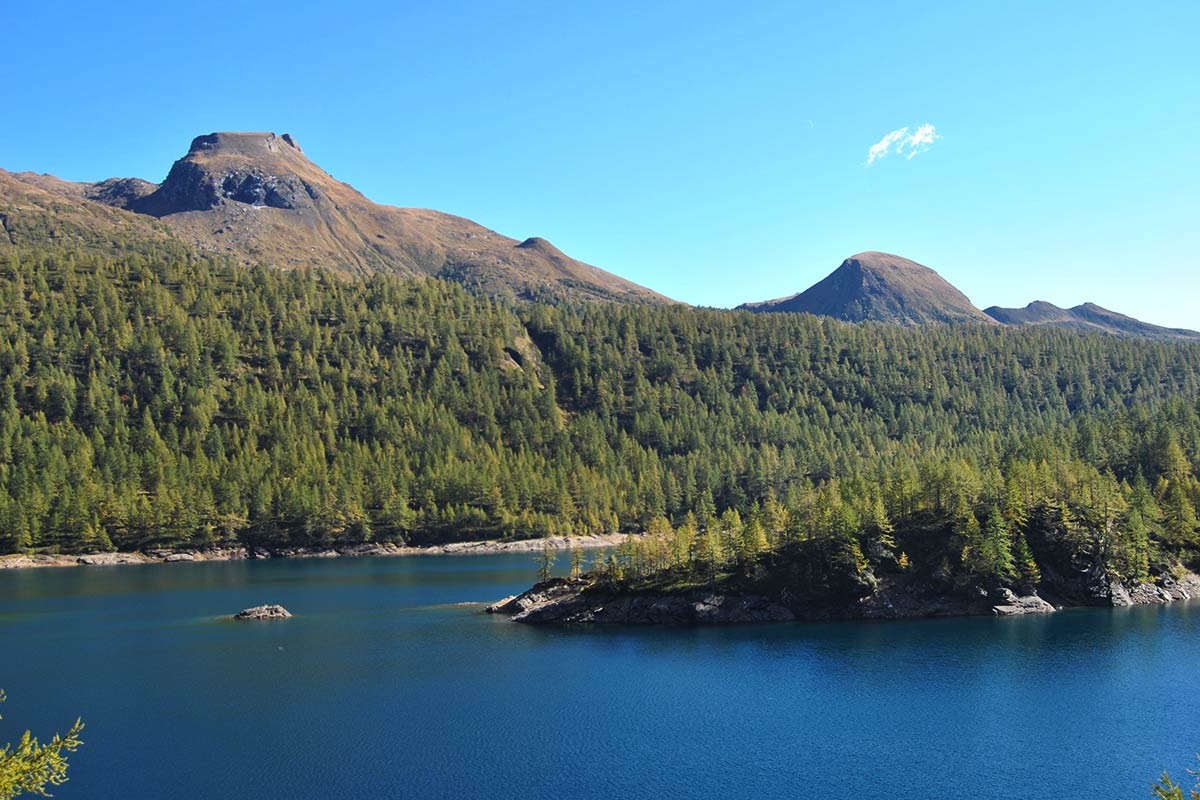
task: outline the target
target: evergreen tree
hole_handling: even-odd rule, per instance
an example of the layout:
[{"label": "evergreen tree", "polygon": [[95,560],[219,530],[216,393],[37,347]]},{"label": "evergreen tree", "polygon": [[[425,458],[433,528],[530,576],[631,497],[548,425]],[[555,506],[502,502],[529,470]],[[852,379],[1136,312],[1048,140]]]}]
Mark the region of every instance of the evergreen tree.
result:
[{"label": "evergreen tree", "polygon": [[554,548],[548,542],[543,545],[542,550],[535,560],[538,566],[538,581],[543,582],[548,581],[553,575],[553,571],[557,558]]}]

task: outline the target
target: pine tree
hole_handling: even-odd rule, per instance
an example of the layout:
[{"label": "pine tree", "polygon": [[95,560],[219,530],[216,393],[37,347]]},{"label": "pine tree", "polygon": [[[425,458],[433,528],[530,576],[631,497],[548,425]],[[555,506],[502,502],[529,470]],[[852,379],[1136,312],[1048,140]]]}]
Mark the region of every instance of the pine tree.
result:
[{"label": "pine tree", "polygon": [[544,582],[550,580],[553,575],[553,569],[557,559],[556,552],[547,541],[535,560],[538,566],[538,582]]},{"label": "pine tree", "polygon": [[1013,547],[1013,560],[1017,576],[1023,586],[1034,589],[1041,583],[1041,573],[1031,550],[1023,533],[1018,532],[1015,536]]},{"label": "pine tree", "polygon": [[1004,586],[1010,585],[1017,576],[1012,549],[1012,536],[1006,521],[998,509],[993,508],[989,515],[983,536],[983,563],[990,579]]}]

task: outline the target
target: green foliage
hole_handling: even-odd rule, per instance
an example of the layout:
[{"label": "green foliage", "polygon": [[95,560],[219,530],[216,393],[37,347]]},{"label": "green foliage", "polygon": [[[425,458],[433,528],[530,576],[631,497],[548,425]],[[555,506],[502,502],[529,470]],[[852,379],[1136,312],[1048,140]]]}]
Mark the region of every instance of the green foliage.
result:
[{"label": "green foliage", "polygon": [[570,574],[572,578],[578,578],[583,572],[585,564],[585,559],[583,549],[575,548],[571,550],[570,559]]},{"label": "green foliage", "polygon": [[[16,745],[7,744],[0,748],[0,800],[8,800],[23,794],[49,796],[48,788],[63,785],[67,780],[67,754],[72,753],[82,744],[79,736],[84,726],[78,718],[66,735],[56,734],[48,744],[42,744],[27,730]],[[6,700],[4,692],[0,690],[0,704]]]},{"label": "green foliage", "polygon": [[104,255],[48,248],[9,252],[0,264],[0,552],[235,546],[326,548],[372,541],[424,543],[471,538],[533,538],[556,534],[649,531],[645,547],[631,545],[603,567],[607,575],[630,576],[678,566],[697,580],[753,571],[789,547],[813,552],[816,564],[868,580],[873,572],[900,571],[961,586],[1037,585],[1044,564],[1100,564],[1122,579],[1138,581],[1198,555],[1200,348],[1045,328],[852,326],[804,315],[762,315],[671,307],[507,305],[438,281],[338,280],[322,273],[250,269],[169,249]]},{"label": "green foliage", "polygon": [[1154,796],[1162,800],[1200,800],[1200,771],[1189,771],[1196,779],[1196,787],[1186,794],[1184,788],[1174,782],[1165,770],[1159,782],[1152,787]]},{"label": "green foliage", "polygon": [[557,556],[555,551],[547,541],[543,546],[541,551],[535,560],[538,566],[538,577],[539,581],[548,581],[553,575],[553,569],[557,560]]}]

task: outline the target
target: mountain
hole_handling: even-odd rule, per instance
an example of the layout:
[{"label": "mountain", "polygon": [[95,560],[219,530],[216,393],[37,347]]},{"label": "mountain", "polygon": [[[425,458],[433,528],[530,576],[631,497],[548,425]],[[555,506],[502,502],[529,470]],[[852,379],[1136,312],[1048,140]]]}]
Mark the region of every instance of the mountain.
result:
[{"label": "mountain", "polygon": [[1085,303],[1069,309],[1064,309],[1044,301],[1035,301],[1022,309],[1004,308],[994,306],[985,310],[986,314],[999,322],[1009,325],[1040,325],[1100,331],[1119,336],[1164,340],[1200,341],[1200,332],[1184,329],[1167,328],[1144,322],[1090,303]]},{"label": "mountain", "polygon": [[[292,135],[268,133],[213,133],[194,139],[186,155],[174,163],[161,185],[134,178],[115,178],[95,183],[71,183],[46,175],[0,173],[0,213],[5,231],[39,226],[23,223],[23,213],[74,229],[98,224],[101,235],[116,229],[169,231],[193,248],[229,254],[246,263],[263,263],[283,268],[325,267],[347,275],[394,274],[404,276],[429,275],[456,281],[484,294],[659,304],[672,301],[650,290],[567,256],[542,238],[512,239],[464,218],[428,209],[400,208],[376,204],[349,185],[335,179],[306,156]],[[145,225],[147,220],[162,221],[158,228]]]},{"label": "mountain", "polygon": [[51,176],[28,173],[10,173],[0,169],[0,251],[18,245],[38,247],[53,244],[69,244],[93,250],[110,251],[120,250],[119,240],[134,240],[150,246],[167,242],[180,244],[168,226],[155,219],[134,214],[97,202],[89,202],[84,195],[85,185],[65,182]]},{"label": "mountain", "polygon": [[992,319],[972,305],[968,298],[930,268],[896,255],[871,251],[849,257],[830,275],[804,292],[776,300],[744,304],[738,308],[759,312],[804,312],[852,322],[872,321],[908,325],[968,322],[993,323]]}]

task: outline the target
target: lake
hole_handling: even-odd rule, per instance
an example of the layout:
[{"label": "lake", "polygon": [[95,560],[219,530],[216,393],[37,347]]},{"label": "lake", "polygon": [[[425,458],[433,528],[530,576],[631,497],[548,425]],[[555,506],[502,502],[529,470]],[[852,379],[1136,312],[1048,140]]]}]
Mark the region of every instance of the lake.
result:
[{"label": "lake", "polygon": [[[71,759],[70,782],[54,791],[58,798],[489,798],[999,798],[1143,798],[1163,767],[1182,779],[1200,747],[1200,605],[1070,611],[1044,617],[652,629],[564,630],[530,628],[482,614],[478,604],[524,589],[536,576],[530,553],[479,556],[231,562],[0,571],[0,685],[11,698],[1,709],[0,742],[13,741],[27,726],[44,739],[83,716],[85,746]],[[221,616],[267,601],[281,603],[297,615],[292,620],[234,623]]]}]

